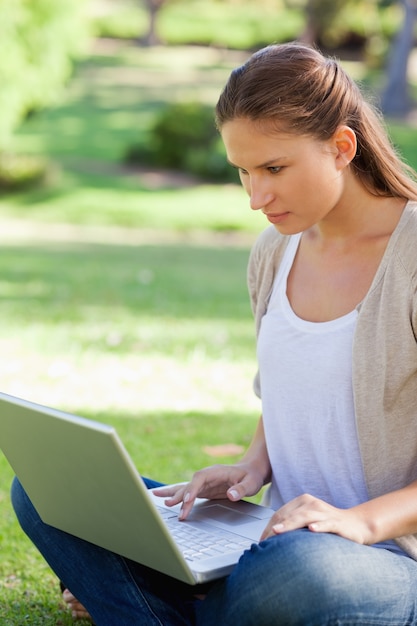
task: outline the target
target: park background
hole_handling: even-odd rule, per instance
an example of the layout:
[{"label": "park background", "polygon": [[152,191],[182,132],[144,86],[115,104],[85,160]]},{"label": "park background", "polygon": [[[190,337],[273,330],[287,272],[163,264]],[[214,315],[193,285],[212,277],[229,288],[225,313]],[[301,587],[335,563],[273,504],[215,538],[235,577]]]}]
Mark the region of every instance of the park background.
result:
[{"label": "park background", "polygon": [[[412,2],[313,0],[40,0],[33,2],[0,0],[1,83],[0,160],[0,311],[0,390],[115,425],[140,471],[163,481],[185,481],[202,465],[235,460],[249,442],[261,409],[252,392],[252,379],[256,369],[254,332],[246,287],[246,264],[251,244],[265,224],[261,216],[251,211],[234,172],[225,169],[221,143],[212,126],[212,108],[230,70],[266,43],[303,39],[340,58],[348,70],[382,109],[394,142],[411,166],[417,167],[415,96],[417,77],[414,46],[415,7]],[[5,458],[0,455],[0,623],[6,625],[49,625],[73,623],[61,603],[56,579],[18,527],[10,506],[9,489],[13,474]]]}]

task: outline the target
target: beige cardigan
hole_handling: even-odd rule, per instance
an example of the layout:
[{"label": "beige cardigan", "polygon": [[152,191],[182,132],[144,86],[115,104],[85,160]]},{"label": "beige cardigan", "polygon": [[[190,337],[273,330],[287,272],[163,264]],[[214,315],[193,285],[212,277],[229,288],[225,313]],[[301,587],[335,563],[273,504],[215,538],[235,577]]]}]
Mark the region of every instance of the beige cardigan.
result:
[{"label": "beige cardigan", "polygon": [[[353,384],[358,434],[366,481],[370,499],[402,487],[417,479],[417,203],[409,201],[391,238],[367,296],[358,307],[358,318],[353,347]],[[248,285],[258,333],[261,320],[266,311],[275,275],[290,236],[280,235],[272,225],[259,236],[251,252],[248,268]],[[417,561],[417,534],[397,538],[397,543],[413,558]],[[255,392],[260,395],[258,375],[255,380]]]}]

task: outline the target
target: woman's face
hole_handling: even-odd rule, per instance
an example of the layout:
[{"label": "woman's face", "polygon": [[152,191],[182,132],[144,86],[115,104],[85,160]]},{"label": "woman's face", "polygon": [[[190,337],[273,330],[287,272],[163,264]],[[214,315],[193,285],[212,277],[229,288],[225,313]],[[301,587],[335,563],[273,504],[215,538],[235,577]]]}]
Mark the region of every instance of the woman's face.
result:
[{"label": "woman's face", "polygon": [[221,131],[229,162],[238,169],[242,184],[250,198],[250,205],[253,210],[261,210],[272,224],[283,234],[293,234],[304,231],[321,221],[329,218],[334,209],[342,203],[345,184],[343,173],[348,162],[343,157],[343,145],[334,137],[326,141],[321,141],[306,135],[300,135],[277,131],[266,123],[261,125],[245,118],[239,118],[225,123]]}]

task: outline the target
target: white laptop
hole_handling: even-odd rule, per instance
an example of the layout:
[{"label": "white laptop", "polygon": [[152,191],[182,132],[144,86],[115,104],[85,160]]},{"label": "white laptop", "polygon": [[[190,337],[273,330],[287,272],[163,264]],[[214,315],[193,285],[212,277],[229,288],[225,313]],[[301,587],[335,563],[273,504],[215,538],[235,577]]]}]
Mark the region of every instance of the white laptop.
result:
[{"label": "white laptop", "polygon": [[[201,583],[225,576],[230,572],[245,549],[258,540],[273,510],[245,501],[232,503],[227,500],[199,500],[188,519],[180,523],[178,516],[179,506],[172,508],[166,507],[163,500],[147,490],[137,470],[113,427],[8,395],[0,393],[0,447],[20,480],[44,522],[62,530],[190,584]],[[186,533],[185,539],[176,536]]]}]

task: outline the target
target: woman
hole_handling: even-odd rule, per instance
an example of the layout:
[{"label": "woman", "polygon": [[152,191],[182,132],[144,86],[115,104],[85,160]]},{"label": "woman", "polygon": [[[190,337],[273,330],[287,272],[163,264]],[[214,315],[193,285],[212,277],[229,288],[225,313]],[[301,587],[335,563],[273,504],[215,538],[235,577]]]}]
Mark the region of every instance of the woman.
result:
[{"label": "woman", "polygon": [[148,624],[296,625],[417,624],[417,367],[417,187],[412,173],[396,155],[376,114],[338,63],[299,43],[267,47],[252,56],[245,65],[233,71],[216,107],[217,122],[231,164],[237,169],[253,210],[261,210],[272,225],[261,234],[250,255],[248,278],[258,335],[256,392],[262,397],[262,416],[249,449],[239,464],[202,469],[185,486],[160,488],[159,492],[170,505],[182,503],[181,518],[187,518],[196,497],[237,499],[255,494],[268,482],[270,503],[276,511],[257,544],[244,554],[231,575],[200,592],[43,525],[17,481],[13,487],[13,502],[22,526],[57,573],[99,625]]}]

